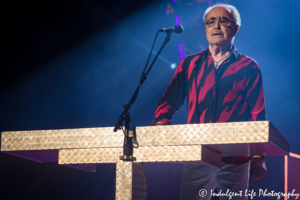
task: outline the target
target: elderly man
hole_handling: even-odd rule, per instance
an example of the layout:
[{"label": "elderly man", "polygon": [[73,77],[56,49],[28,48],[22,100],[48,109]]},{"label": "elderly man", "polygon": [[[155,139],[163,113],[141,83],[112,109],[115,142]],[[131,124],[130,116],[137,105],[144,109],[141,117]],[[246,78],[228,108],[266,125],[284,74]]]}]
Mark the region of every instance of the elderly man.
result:
[{"label": "elderly man", "polygon": [[[225,4],[217,4],[208,8],[204,14],[203,18],[205,25],[206,37],[208,41],[209,45],[208,49],[200,53],[188,56],[179,63],[174,76],[164,94],[160,99],[156,110],[153,125],[166,125],[171,124],[171,119],[173,115],[182,105],[186,96],[187,100],[188,118],[186,123],[208,123],[229,122],[266,120],[265,113],[264,91],[263,90],[261,73],[257,63],[252,59],[238,52],[233,43],[235,37],[241,25],[240,15],[235,7]],[[249,164],[251,180],[256,180],[262,177],[266,172],[264,157],[258,156],[251,157],[247,156],[244,157],[222,157],[222,169],[213,169],[207,166],[201,165],[185,165],[183,175],[181,189],[181,199],[185,200],[198,199],[211,199],[211,192],[217,187],[218,191],[222,193],[231,192],[245,192],[248,186],[249,172]],[[231,198],[233,199],[247,199],[244,195]],[[207,195],[199,194],[199,191],[207,190]],[[224,196],[219,199],[228,199],[228,196]],[[252,158],[251,166],[249,163]]]}]

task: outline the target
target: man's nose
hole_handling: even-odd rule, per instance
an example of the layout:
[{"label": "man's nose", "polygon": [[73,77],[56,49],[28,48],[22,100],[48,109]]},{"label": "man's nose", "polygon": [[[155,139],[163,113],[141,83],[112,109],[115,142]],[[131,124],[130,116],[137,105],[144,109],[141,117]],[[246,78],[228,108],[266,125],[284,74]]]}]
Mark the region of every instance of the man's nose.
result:
[{"label": "man's nose", "polygon": [[216,19],[216,21],[213,27],[217,29],[220,29],[221,27],[219,20],[220,19]]}]

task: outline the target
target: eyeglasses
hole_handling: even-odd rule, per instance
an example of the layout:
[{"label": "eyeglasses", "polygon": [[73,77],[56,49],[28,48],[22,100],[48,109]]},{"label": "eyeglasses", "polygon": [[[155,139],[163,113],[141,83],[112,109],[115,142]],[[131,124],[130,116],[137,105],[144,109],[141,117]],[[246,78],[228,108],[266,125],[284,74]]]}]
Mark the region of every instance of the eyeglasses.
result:
[{"label": "eyeglasses", "polygon": [[232,19],[225,17],[221,16],[218,18],[212,17],[207,20],[205,24],[209,27],[210,27],[214,26],[217,20],[219,21],[222,26],[226,26],[230,25],[230,21],[233,21],[234,24],[236,22]]}]

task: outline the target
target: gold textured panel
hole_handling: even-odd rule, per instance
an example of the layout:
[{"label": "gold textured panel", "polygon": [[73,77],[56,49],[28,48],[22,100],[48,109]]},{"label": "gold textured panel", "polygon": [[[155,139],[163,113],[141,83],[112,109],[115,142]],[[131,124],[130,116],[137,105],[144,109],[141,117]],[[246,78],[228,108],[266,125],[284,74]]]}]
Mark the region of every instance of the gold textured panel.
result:
[{"label": "gold textured panel", "polygon": [[[137,139],[140,147],[163,146],[170,146],[212,144],[226,144],[249,143],[264,143],[269,142],[287,152],[289,151],[289,144],[286,140],[273,126],[269,121],[254,121],[250,122],[211,123],[203,124],[192,124],[178,125],[136,127]],[[87,148],[121,148],[123,144],[123,134],[120,130],[117,133],[113,132],[113,127],[108,127],[104,128],[95,128],[73,129],[31,131],[2,132],[1,151],[40,150]]]},{"label": "gold textured panel", "polygon": [[[134,149],[134,157],[136,157],[136,162],[153,162],[184,161],[201,161],[201,145],[197,146],[175,146],[153,147],[140,147]],[[100,163],[114,163],[120,160],[120,156],[123,155],[123,148],[95,148],[93,149],[69,149],[59,150],[59,164],[77,164]]]},{"label": "gold textured panel", "polygon": [[268,142],[269,136],[269,121],[254,121],[252,122],[243,122],[221,123],[194,124],[178,125],[156,126],[136,127],[137,136],[137,140],[140,147],[147,146],[155,146],[178,145],[185,145],[208,144],[219,144],[242,143],[253,143]]},{"label": "gold textured panel", "polygon": [[105,128],[94,128],[72,129],[50,130],[26,131],[22,131],[2,132],[1,147],[1,151],[31,150],[61,149],[76,148],[82,148],[105,147],[123,147],[123,132],[119,131],[117,132],[113,132],[113,127],[107,127]]},{"label": "gold textured panel", "polygon": [[144,172],[143,165],[142,163],[138,163],[128,162],[118,161],[116,164],[116,194],[115,199],[118,200],[146,200],[147,198],[147,181]]},{"label": "gold textured panel", "polygon": [[118,200],[132,200],[132,176],[133,164],[132,162],[128,162],[118,161],[116,164],[116,188],[115,199]]},{"label": "gold textured panel", "polygon": [[169,146],[147,147],[140,147],[136,149],[134,149],[134,153],[133,153],[137,160],[135,161],[140,162],[159,162],[180,161],[200,161],[201,159],[201,145],[197,146]]},{"label": "gold textured panel", "polygon": [[59,150],[59,156],[58,163],[61,164],[79,164],[98,163],[114,163],[119,160],[120,160],[120,156],[123,155],[123,148],[97,148],[93,149],[71,149]]},{"label": "gold textured panel", "polygon": [[[134,157],[136,157],[136,162],[195,162],[199,163],[201,160],[201,164],[208,165],[214,167],[218,167],[221,163],[221,154],[200,145],[195,146],[175,146],[153,147],[141,147],[134,150]],[[59,150],[59,157],[58,164],[76,164],[111,163],[115,163],[119,161],[124,149],[120,148],[96,148],[94,149],[71,149]]]},{"label": "gold textured panel", "polygon": [[[118,160],[123,151],[123,134],[120,130],[116,133],[112,131],[114,127],[53,130],[29,131],[3,132],[1,135],[1,151],[16,152],[20,155],[25,155],[22,151],[27,150],[43,150],[55,151],[59,150],[59,164],[68,164],[72,167],[80,167],[79,164],[108,163],[116,163],[116,200],[143,200],[147,199],[147,182],[144,174],[142,162],[194,162],[201,161],[213,167],[219,167],[221,160],[221,153],[227,148],[230,155],[232,149],[239,152],[239,149],[247,149],[246,153],[257,152],[266,153],[263,155],[268,155],[270,150],[274,152],[279,148],[278,155],[282,155],[281,149],[286,153],[289,152],[289,143],[271,123],[267,121],[257,121],[255,122],[243,122],[221,123],[197,124],[159,126],[137,127],[136,130],[137,140],[140,147],[134,150],[133,156],[137,158],[137,162],[125,162]],[[93,165],[89,166],[82,166],[86,169],[93,170]],[[28,151],[26,157],[31,159],[33,155]],[[241,144],[245,144],[240,147],[237,147]],[[207,145],[207,148],[201,145]],[[40,151],[44,153],[49,151]],[[43,159],[44,154],[41,154]]]}]

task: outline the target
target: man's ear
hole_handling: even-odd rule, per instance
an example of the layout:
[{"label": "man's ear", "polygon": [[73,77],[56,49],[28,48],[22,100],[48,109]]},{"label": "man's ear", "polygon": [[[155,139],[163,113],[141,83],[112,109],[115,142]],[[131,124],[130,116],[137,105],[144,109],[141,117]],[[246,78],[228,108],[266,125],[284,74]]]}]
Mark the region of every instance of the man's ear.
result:
[{"label": "man's ear", "polygon": [[235,37],[239,29],[239,25],[234,25],[235,33],[234,35]]}]

